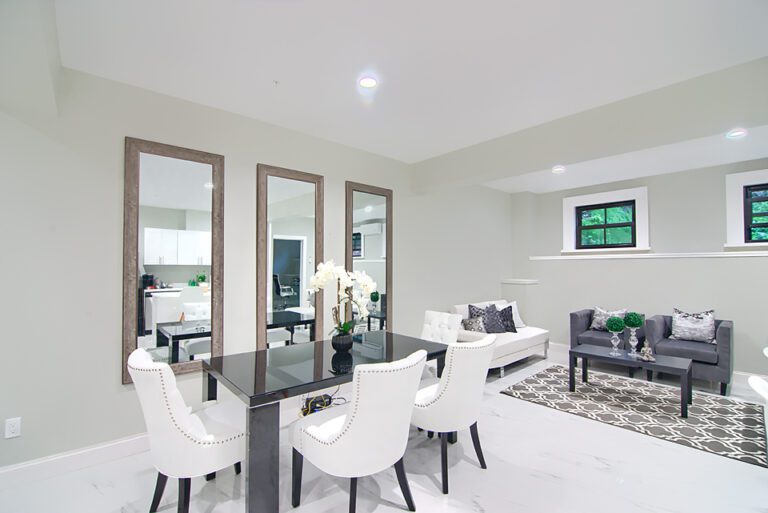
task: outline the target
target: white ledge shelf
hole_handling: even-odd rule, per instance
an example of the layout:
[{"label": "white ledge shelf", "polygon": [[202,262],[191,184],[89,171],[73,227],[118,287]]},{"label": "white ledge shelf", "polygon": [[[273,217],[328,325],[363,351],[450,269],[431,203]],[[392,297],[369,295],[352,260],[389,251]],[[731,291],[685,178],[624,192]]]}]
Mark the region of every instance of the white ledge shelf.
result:
[{"label": "white ledge shelf", "polygon": [[503,279],[501,284],[512,285],[535,285],[539,283],[539,279],[518,279],[511,278],[507,279]]},{"label": "white ledge shelf", "polygon": [[566,260],[591,260],[624,259],[682,259],[705,258],[751,258],[768,257],[768,251],[724,251],[722,252],[677,253],[668,253],[602,254],[575,254],[551,256],[531,256],[528,260],[535,261]]}]

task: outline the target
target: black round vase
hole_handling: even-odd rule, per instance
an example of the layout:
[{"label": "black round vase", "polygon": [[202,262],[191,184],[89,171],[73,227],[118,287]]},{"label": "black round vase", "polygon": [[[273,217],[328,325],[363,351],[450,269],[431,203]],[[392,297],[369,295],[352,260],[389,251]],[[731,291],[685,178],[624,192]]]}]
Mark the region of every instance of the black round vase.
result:
[{"label": "black round vase", "polygon": [[331,340],[332,347],[337,351],[343,352],[348,351],[352,348],[353,341],[351,333],[346,335],[334,335]]},{"label": "black round vase", "polygon": [[353,364],[353,359],[352,355],[347,351],[337,351],[332,357],[331,364],[332,372],[337,375],[342,374],[347,374],[351,371]]}]

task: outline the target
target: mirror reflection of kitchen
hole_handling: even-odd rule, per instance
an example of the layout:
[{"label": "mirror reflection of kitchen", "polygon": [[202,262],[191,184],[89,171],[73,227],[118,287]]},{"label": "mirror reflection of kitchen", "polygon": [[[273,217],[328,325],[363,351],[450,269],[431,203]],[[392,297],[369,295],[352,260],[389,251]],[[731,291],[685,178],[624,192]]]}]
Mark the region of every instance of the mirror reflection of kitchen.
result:
[{"label": "mirror reflection of kitchen", "polygon": [[378,295],[374,294],[369,303],[369,316],[365,323],[366,331],[386,330],[386,268],[387,241],[386,236],[386,197],[359,191],[353,191],[353,214],[352,245],[353,271],[365,271],[376,282]]},{"label": "mirror reflection of kitchen", "polygon": [[313,298],[309,288],[309,280],[315,269],[315,184],[276,176],[267,176],[267,231],[268,237],[267,276],[272,278],[267,280],[267,343],[272,347],[314,340],[314,311]]},{"label": "mirror reflection of kitchen", "polygon": [[154,360],[175,363],[211,357],[211,315],[212,197],[213,182],[212,165],[143,153],[140,157],[138,255],[139,280],[138,323],[138,347],[146,348]]}]

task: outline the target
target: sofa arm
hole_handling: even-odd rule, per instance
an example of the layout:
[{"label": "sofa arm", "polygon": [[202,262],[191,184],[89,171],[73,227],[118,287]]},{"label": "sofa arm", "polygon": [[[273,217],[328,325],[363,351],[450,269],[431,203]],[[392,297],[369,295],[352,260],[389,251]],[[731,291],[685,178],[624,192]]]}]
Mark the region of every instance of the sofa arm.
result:
[{"label": "sofa arm", "polygon": [[728,369],[729,373],[729,380],[733,372],[733,358],[732,354],[733,342],[733,321],[724,320],[719,323],[716,333],[716,338],[718,358],[718,367]]},{"label": "sofa arm", "polygon": [[570,344],[571,348],[575,348],[578,344],[577,339],[578,335],[588,330],[591,323],[593,312],[591,308],[570,313]]},{"label": "sofa arm", "polygon": [[654,349],[656,344],[663,339],[666,338],[666,325],[664,317],[661,315],[657,315],[646,319],[645,324],[645,334],[646,340],[651,348]]},{"label": "sofa arm", "polygon": [[481,340],[488,335],[487,333],[465,330],[461,328],[458,332],[458,342],[475,342]]}]

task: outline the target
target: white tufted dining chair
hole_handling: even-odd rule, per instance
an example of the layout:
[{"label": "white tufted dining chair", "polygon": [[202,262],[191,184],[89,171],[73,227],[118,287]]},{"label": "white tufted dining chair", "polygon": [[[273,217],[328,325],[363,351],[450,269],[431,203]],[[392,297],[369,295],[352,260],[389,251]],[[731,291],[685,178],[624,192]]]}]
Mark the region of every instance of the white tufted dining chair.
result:
[{"label": "white tufted dining chair", "polygon": [[[434,342],[439,342],[448,345],[457,342],[459,330],[461,329],[461,324],[462,318],[460,314],[454,314],[443,312],[433,311],[425,310],[424,322],[420,338],[426,340]],[[425,369],[424,376],[427,378],[433,378],[437,377],[437,367],[435,362],[428,362]]]},{"label": "white tufted dining chair", "polygon": [[240,403],[219,403],[194,413],[190,411],[176,385],[176,379],[168,363],[154,362],[144,349],[135,349],[128,358],[128,369],[137,391],[149,437],[151,455],[158,474],[154,496],[150,508],[150,513],[157,511],[168,477],[179,479],[178,513],[187,513],[189,509],[191,477],[210,475],[231,465],[235,465],[235,472],[240,473],[240,463],[245,457],[245,410]]},{"label": "white tufted dining chair", "polygon": [[355,513],[357,478],[374,474],[394,465],[398,481],[409,510],[416,511],[404,470],[403,458],[407,444],[413,403],[426,358],[426,351],[420,350],[403,359],[389,363],[359,365],[355,367],[352,385],[352,398],[348,405],[335,407],[308,415],[295,424],[293,436],[293,460],[292,503],[295,508],[300,504],[303,461],[305,457],[322,471],[337,477],[350,478],[350,493],[349,512]]},{"label": "white tufted dining chair", "polygon": [[412,424],[421,429],[439,433],[441,441],[442,483],[443,493],[448,494],[448,475],[447,460],[448,438],[451,433],[469,428],[477,456],[483,469],[487,468],[482,452],[477,427],[478,418],[489,365],[492,358],[495,344],[495,335],[487,335],[481,341],[451,344],[447,349],[445,366],[441,379],[422,382],[422,388],[417,392],[413,413]]}]

